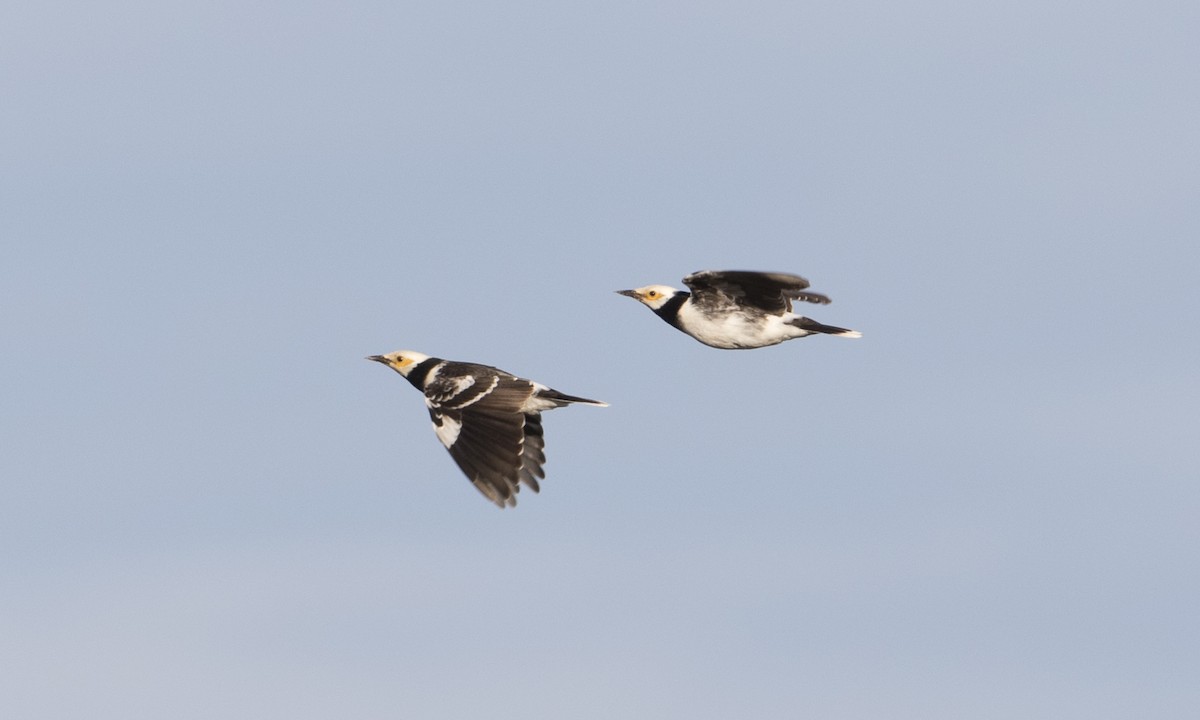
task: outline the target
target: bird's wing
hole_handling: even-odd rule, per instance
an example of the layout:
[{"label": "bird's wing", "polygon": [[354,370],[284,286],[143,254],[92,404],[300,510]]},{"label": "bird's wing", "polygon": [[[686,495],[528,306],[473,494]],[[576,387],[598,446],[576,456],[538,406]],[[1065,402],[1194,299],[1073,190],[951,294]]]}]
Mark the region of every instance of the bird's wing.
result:
[{"label": "bird's wing", "polygon": [[696,302],[702,304],[710,303],[717,304],[733,303],[752,306],[776,314],[791,310],[791,301],[796,300],[827,305],[831,300],[825,295],[806,291],[810,283],[804,278],[793,274],[746,271],[700,271],[685,277],[683,281],[692,291]]},{"label": "bird's wing", "polygon": [[538,415],[521,412],[521,407],[534,391],[533,383],[483,366],[463,366],[443,368],[425,390],[426,400],[437,436],[463,472],[484,495],[500,506],[513,505],[521,481],[537,491],[537,478],[543,477],[541,466],[544,461],[542,431]]},{"label": "bird's wing", "polygon": [[545,475],[543,468],[545,461],[544,446],[545,446],[540,413],[526,413],[525,417],[524,432],[524,442],[522,450],[522,461],[519,480],[527,485],[536,493],[540,490],[538,480],[544,479]]}]

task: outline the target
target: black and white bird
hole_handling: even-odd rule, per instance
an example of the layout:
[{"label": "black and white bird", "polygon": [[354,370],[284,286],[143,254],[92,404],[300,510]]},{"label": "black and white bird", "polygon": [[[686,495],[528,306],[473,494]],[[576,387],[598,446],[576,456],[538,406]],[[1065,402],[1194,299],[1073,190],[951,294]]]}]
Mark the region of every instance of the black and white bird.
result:
[{"label": "black and white bird", "polygon": [[608,406],[603,402],[564,394],[539,383],[518,377],[494,367],[472,363],[449,361],[408,350],[402,350],[383,355],[374,355],[367,358],[392,368],[423,393],[436,435],[458,465],[479,491],[499,507],[514,506],[521,482],[538,493],[540,479],[544,479],[544,441],[540,412],[575,403]]},{"label": "black and white bird", "polygon": [[671,325],[706,345],[724,349],[747,349],[763,347],[814,334],[825,334],[853,338],[862,337],[858,331],[822,324],[792,311],[792,300],[828,305],[831,301],[826,295],[807,291],[809,281],[793,274],[746,271],[700,271],[686,277],[682,280],[691,293],[662,285],[651,285],[618,293],[638,300]]}]

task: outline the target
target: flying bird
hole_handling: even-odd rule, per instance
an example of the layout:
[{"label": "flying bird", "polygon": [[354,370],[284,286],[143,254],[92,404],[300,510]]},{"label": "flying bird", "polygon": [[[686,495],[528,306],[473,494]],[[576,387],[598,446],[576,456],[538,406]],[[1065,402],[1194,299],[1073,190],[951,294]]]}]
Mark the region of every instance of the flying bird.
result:
[{"label": "flying bird", "polygon": [[809,281],[793,274],[746,271],[700,271],[686,277],[682,280],[691,293],[662,285],[651,285],[618,293],[638,300],[666,322],[704,344],[721,349],[749,349],[772,345],[813,334],[825,334],[855,338],[862,336],[858,331],[822,324],[792,311],[792,300],[828,305],[832,301],[825,295],[808,291]]},{"label": "flying bird", "polygon": [[523,483],[535,492],[539,491],[538,479],[544,479],[544,443],[541,412],[574,403],[608,406],[603,402],[564,394],[539,383],[518,377],[494,367],[473,363],[449,361],[408,350],[401,350],[384,355],[375,355],[365,358],[386,365],[400,374],[423,393],[436,435],[460,468],[481,493],[501,508],[516,505],[516,495]]}]

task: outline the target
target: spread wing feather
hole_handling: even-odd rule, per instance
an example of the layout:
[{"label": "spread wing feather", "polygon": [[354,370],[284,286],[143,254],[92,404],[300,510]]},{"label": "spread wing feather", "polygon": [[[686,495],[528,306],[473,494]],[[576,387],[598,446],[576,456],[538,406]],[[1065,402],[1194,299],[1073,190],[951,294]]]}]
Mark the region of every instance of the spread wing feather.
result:
[{"label": "spread wing feather", "polygon": [[823,294],[806,291],[810,283],[804,278],[793,274],[747,271],[701,271],[685,277],[683,281],[693,293],[694,301],[700,305],[723,306],[734,304],[751,306],[773,314],[780,314],[791,310],[793,300],[822,304],[828,304],[831,300]]},{"label": "spread wing feather", "polygon": [[514,504],[522,467],[522,447],[524,440],[524,416],[517,414],[494,414],[489,412],[463,411],[462,416],[462,427],[456,440],[447,450],[464,473],[486,496],[501,505]]},{"label": "spread wing feather", "polygon": [[523,412],[522,407],[534,392],[533,383],[489,367],[456,363],[443,368],[425,390],[426,400],[435,423],[450,422],[459,424],[457,435],[447,448],[457,465],[484,495],[500,506],[515,505],[519,485],[523,482],[536,492],[538,488],[537,478],[545,477],[540,466],[544,463],[542,428],[539,415]]}]

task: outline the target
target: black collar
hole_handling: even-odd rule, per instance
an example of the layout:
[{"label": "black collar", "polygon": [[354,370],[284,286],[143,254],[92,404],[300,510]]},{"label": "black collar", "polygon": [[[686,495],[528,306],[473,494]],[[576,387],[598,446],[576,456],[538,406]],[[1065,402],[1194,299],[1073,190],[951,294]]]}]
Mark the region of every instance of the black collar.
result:
[{"label": "black collar", "polygon": [[407,376],[410,383],[419,390],[424,390],[426,379],[432,369],[442,361],[442,359],[430,357],[416,365]]},{"label": "black collar", "polygon": [[680,329],[679,312],[683,304],[691,297],[690,293],[681,291],[676,294],[661,307],[653,310],[658,316],[673,326]]}]

